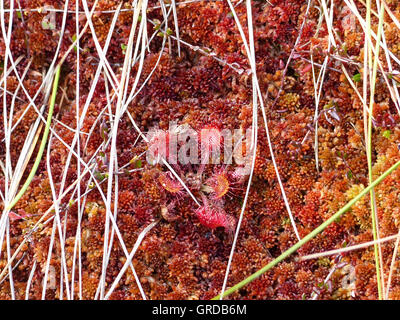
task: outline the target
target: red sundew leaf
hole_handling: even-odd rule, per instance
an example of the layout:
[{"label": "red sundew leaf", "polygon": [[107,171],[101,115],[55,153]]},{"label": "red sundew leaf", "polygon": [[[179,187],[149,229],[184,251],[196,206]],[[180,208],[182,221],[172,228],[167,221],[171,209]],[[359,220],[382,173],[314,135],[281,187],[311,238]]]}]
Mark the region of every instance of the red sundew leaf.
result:
[{"label": "red sundew leaf", "polygon": [[9,217],[11,221],[19,220],[23,218],[22,217],[12,211],[9,212]]},{"label": "red sundew leaf", "polygon": [[207,199],[203,195],[203,199],[204,205],[197,209],[195,213],[201,224],[211,229],[214,229],[218,227],[223,227],[229,233],[233,233],[236,223],[236,219],[232,216],[226,213],[222,208],[218,208],[209,206]]},{"label": "red sundew leaf", "polygon": [[313,65],[309,64],[305,66],[301,71],[302,74],[304,74],[308,72],[312,69],[312,66]]}]

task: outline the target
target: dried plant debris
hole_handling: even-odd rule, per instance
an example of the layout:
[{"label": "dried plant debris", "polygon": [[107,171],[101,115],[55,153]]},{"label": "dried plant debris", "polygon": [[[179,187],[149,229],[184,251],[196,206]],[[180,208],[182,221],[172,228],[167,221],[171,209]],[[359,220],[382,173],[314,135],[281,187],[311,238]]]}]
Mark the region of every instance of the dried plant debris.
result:
[{"label": "dried plant debris", "polygon": [[[116,1],[112,0],[56,1],[5,1],[0,6],[1,35],[0,40],[0,97],[3,106],[0,117],[0,299],[210,299],[221,293],[233,242],[235,246],[226,285],[231,287],[275,259],[298,241],[293,223],[301,239],[320,225],[369,185],[368,156],[372,162],[372,176],[374,180],[400,159],[400,76],[400,5],[398,1],[317,1],[283,0],[255,1]],[[325,230],[278,265],[233,294],[231,299],[375,299],[379,298],[374,246],[304,261],[299,257],[373,241],[373,229],[369,194]],[[394,171],[373,190],[379,239],[398,234],[400,226],[400,170]],[[397,255],[398,240],[379,242],[381,298],[400,299],[400,276]],[[61,70],[50,133],[42,159],[28,189],[11,210],[6,208],[29,175],[43,137],[55,67],[60,62]],[[381,37],[379,56],[375,57],[377,36]],[[376,58],[376,81],[371,82]],[[251,18],[246,3],[251,3]],[[368,117],[372,125],[369,136]]]}]

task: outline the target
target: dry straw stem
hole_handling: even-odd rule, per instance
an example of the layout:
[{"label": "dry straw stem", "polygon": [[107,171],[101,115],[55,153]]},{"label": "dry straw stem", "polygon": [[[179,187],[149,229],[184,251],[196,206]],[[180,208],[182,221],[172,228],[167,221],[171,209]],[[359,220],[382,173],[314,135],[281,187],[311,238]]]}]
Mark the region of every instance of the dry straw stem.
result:
[{"label": "dry straw stem", "polygon": [[371,190],[384,180],[386,177],[400,166],[400,160],[391,167],[380,176],[366,188],[332,216],[318,227],[311,232],[300,241],[290,248],[284,252],[278,257],[265,266],[242,281],[227,290],[221,295],[216,296],[211,300],[217,300],[221,298],[230,295],[251,282],[256,279],[295,252],[306,243],[310,241],[320,233],[333,222],[346,212],[359,200]]},{"label": "dry straw stem", "polygon": [[[374,103],[375,85],[377,73],[377,67],[379,56],[381,36],[382,32],[384,17],[384,7],[381,7],[377,36],[375,52],[376,53],[373,64],[372,76],[370,79],[370,104],[368,122],[368,133],[367,154],[369,178],[370,184],[372,181],[372,121],[373,107]],[[376,268],[376,272],[379,300],[383,299],[382,290],[384,277],[381,274],[381,263],[382,257],[380,247],[378,251],[378,243],[374,243],[374,251]],[[373,234],[374,241],[380,240],[379,239],[378,220],[376,212],[376,207],[374,189],[371,187],[370,194],[371,214]],[[370,39],[371,27],[371,1],[367,0],[367,35]],[[368,52],[370,67],[372,64],[372,51],[371,46],[368,46]]]},{"label": "dry straw stem", "polygon": [[8,205],[5,210],[5,212],[9,212],[15,205],[24,194],[28,188],[32,180],[35,175],[42,157],[46,144],[49,132],[56,99],[56,96],[60,74],[61,67],[59,64],[56,69],[55,76],[53,84],[53,88],[49,108],[48,115],[44,132],[38,153],[37,154],[36,159],[33,166],[31,171],[27,179],[21,189],[11,202]]},{"label": "dry straw stem", "polygon": [[327,256],[341,254],[343,253],[361,249],[365,248],[378,243],[383,243],[400,238],[400,234],[398,232],[398,234],[382,238],[378,239],[380,240],[366,242],[351,246],[339,249],[331,250],[323,252],[308,255],[300,257],[297,261],[303,261],[312,259],[316,259]]}]

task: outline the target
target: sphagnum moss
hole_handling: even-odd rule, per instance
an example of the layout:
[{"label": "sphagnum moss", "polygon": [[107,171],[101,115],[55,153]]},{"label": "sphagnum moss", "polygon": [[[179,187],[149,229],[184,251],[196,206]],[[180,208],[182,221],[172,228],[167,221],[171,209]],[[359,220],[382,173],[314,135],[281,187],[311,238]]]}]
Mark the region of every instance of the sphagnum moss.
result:
[{"label": "sphagnum moss", "polygon": [[[116,154],[119,166],[111,190],[107,190],[111,130],[116,109],[116,95],[133,19],[133,5],[124,2],[116,16],[118,1],[87,1],[89,13],[96,4],[90,27],[86,25],[85,8],[79,4],[77,21],[75,3],[70,2],[64,21],[62,4],[55,3],[57,12],[38,10],[42,2],[22,2],[22,17],[14,12],[10,44],[0,37],[0,69],[10,71],[10,58],[4,67],[6,52],[11,52],[20,76],[31,62],[23,81],[24,91],[12,70],[1,85],[7,92],[2,98],[6,113],[0,113],[0,123],[7,122],[13,105],[12,126],[24,114],[11,133],[3,124],[0,128],[0,163],[14,168],[28,131],[37,114],[32,105],[28,110],[26,94],[35,95],[43,79],[43,72],[53,61],[61,31],[64,27],[58,57],[64,64],[51,124],[54,131],[63,141],[53,136],[48,160],[44,152],[28,188],[14,206],[10,218],[10,248],[13,259],[13,283],[7,277],[0,285],[0,298],[10,299],[13,285],[16,298],[41,298],[44,272],[48,260],[57,282],[56,290],[46,290],[45,299],[60,299],[60,275],[65,269],[75,276],[69,297],[95,299],[103,271],[102,264],[108,262],[105,283],[113,283],[126,259],[123,249],[118,244],[121,238],[128,249],[133,247],[141,231],[153,221],[162,219],[144,238],[132,261],[142,288],[130,271],[123,276],[110,299],[141,299],[144,293],[150,299],[211,299],[221,292],[232,240],[225,227],[211,228],[197,218],[198,206],[179,185],[175,176],[163,187],[163,176],[171,178],[165,165],[150,166],[143,155],[148,145],[137,132],[155,129],[168,130],[171,121],[197,129],[208,127],[247,130],[252,124],[252,83],[247,53],[227,1],[202,1],[179,4],[174,20],[172,10],[166,27],[159,1],[148,0],[146,14],[149,45],[144,57],[142,72],[137,88],[144,87],[127,106],[127,112],[118,123]],[[366,8],[362,3],[350,8],[345,1],[337,1],[331,26],[324,18],[324,8],[311,7],[285,75],[284,71],[303,22],[307,4],[299,0],[271,0],[267,2],[252,1],[254,48],[260,91],[268,97],[264,103],[273,150],[285,192],[301,238],[305,239],[344,207],[361,185],[370,187],[364,128],[368,121],[364,122],[364,76],[367,69],[363,67],[365,34],[358,19],[365,24]],[[282,198],[263,123],[259,123],[257,154],[252,182],[227,284],[231,299],[309,299],[318,290],[318,299],[373,299],[378,297],[374,252],[369,248],[345,254],[356,275],[355,288],[342,288],[345,270],[335,273],[328,287],[320,286],[335,264],[296,261],[296,256],[338,248],[345,243],[355,244],[372,241],[371,215],[366,197],[312,239],[294,251],[298,243]],[[385,11],[383,34],[385,39],[376,73],[376,87],[370,128],[373,182],[399,160],[399,119],[395,89],[398,46],[397,27],[398,3],[383,4]],[[196,176],[198,166],[175,168],[201,206],[201,193],[218,209],[235,219],[239,217],[247,177],[239,167],[205,166],[201,182]],[[398,169],[375,187],[380,237],[398,233],[400,215],[398,205]],[[60,238],[55,229],[51,260],[48,255],[53,232],[52,212],[45,214],[54,201],[48,170],[51,174],[56,195],[71,186],[58,208],[64,242],[65,261],[61,260]],[[386,278],[393,254],[392,246],[383,242],[381,270]],[[104,232],[107,218],[114,241],[104,261]],[[246,0],[235,6],[236,14],[247,34]],[[256,270],[264,270],[268,270],[239,290],[236,284]],[[399,298],[399,280],[394,272],[388,298]],[[141,61],[137,58],[127,83],[128,97]],[[0,259],[1,272],[6,276],[8,260],[6,252]],[[4,194],[8,179],[0,170],[0,191]],[[43,90],[34,98],[38,108],[46,97]],[[371,14],[372,30],[378,32],[379,18]],[[276,259],[289,251],[293,253],[278,265]],[[46,17],[55,26],[53,30],[41,22]],[[26,181],[34,161],[28,165],[22,181]],[[8,27],[10,16],[7,12],[0,17]],[[371,1],[371,10],[379,15],[382,11]],[[84,164],[91,168],[92,174],[82,175]],[[106,62],[98,52],[99,46],[105,49]],[[180,56],[178,52],[176,24],[179,28]],[[110,210],[116,217],[115,225],[110,222]],[[75,139],[74,154],[67,148]],[[316,125],[316,94],[319,100]],[[4,9],[10,8],[10,2],[4,1]],[[391,67],[386,59],[387,53],[392,60]],[[6,150],[9,154],[10,164],[5,160]],[[38,222],[47,222],[32,230]],[[107,192],[112,193],[106,206]]]}]

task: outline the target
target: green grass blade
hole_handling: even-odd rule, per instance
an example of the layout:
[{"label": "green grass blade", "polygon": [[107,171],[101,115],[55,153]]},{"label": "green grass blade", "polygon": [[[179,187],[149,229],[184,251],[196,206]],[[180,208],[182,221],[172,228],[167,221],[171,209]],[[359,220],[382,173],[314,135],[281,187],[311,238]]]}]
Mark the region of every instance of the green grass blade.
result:
[{"label": "green grass blade", "polygon": [[[245,279],[227,290],[223,294],[223,298],[231,294],[253,281],[295,252],[306,243],[308,242],[324,230],[328,226],[351,208],[353,205],[387,177],[390,173],[397,169],[400,165],[400,161],[399,161],[386,171],[380,176],[372,183],[359,194],[350,201],[343,207],[327,220],[318,227],[311,232],[300,241],[284,252],[278,257],[266,265],[262,268]],[[220,295],[219,295],[211,299],[216,300],[220,299]]]}]

